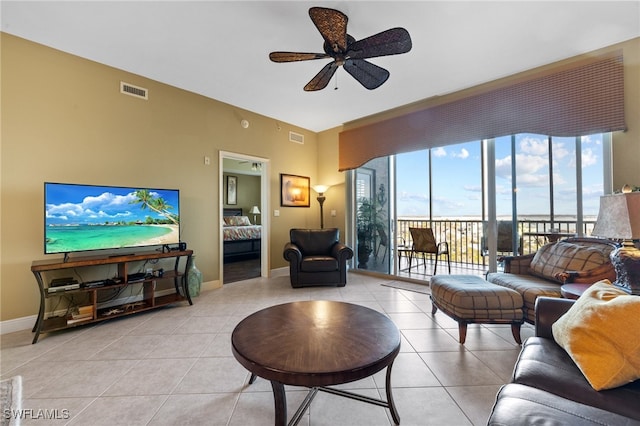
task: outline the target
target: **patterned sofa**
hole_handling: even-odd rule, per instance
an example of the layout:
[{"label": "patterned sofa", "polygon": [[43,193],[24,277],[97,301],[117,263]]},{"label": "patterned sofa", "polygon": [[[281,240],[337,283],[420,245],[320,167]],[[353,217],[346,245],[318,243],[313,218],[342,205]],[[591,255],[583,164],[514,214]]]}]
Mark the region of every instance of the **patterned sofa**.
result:
[{"label": "patterned sofa", "polygon": [[487,273],[487,281],[508,288],[518,291],[522,296],[524,301],[524,320],[531,324],[535,324],[535,302],[538,296],[561,297],[560,286],[565,283],[584,283],[591,284],[604,279],[615,281],[616,277],[615,271],[609,257],[611,251],[617,247],[615,243],[609,240],[596,238],[569,238],[542,246],[536,253],[520,256],[508,256],[500,258],[504,265],[504,272]]}]

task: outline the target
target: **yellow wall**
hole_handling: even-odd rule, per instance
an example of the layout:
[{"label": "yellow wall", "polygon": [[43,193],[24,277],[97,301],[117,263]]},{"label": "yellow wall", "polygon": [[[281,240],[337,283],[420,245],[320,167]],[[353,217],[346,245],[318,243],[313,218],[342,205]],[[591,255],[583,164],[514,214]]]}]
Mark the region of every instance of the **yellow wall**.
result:
[{"label": "yellow wall", "polygon": [[[249,213],[253,206],[260,206],[260,177],[251,175],[242,174],[234,172],[223,172],[223,190],[225,193],[223,198],[224,202],[224,208],[229,208],[242,209],[244,215],[249,217],[253,224],[253,214]],[[235,176],[237,179],[237,203],[234,205],[227,204],[227,197],[226,193],[227,181],[227,176]],[[257,224],[261,223],[260,218],[261,215],[256,215]]]},{"label": "yellow wall", "polygon": [[[314,184],[317,180],[317,134],[282,122],[279,128],[274,120],[207,98],[2,33],[1,94],[1,190],[0,259],[1,321],[37,314],[39,292],[30,268],[32,260],[48,258],[43,253],[43,181],[89,184],[177,188],[181,190],[181,216],[183,239],[196,254],[205,282],[216,283],[219,279],[219,150],[262,157],[270,160],[270,210],[280,209],[280,217],[271,217],[270,269],[286,266],[282,249],[290,227],[319,227],[317,201],[309,208],[288,208],[279,206],[279,172],[309,176]],[[120,94],[120,80],[149,89],[149,101]],[[305,135],[305,145],[288,142],[289,129]],[[243,117],[251,122],[248,129],[241,128],[240,121]],[[205,155],[211,158],[210,166],[203,163]]]},{"label": "yellow wall", "polygon": [[[339,127],[333,129],[327,130],[318,134],[318,184],[331,185],[325,194],[326,198],[324,205],[324,224],[326,228],[335,227],[341,229],[341,240],[345,240],[344,230],[346,225],[345,204],[346,197],[345,188],[345,172],[338,172],[338,146],[337,142],[339,133],[342,129]],[[336,216],[331,216],[331,210],[335,210]]]},{"label": "yellow wall", "polygon": [[613,137],[613,190],[620,190],[624,184],[640,186],[640,37],[613,47],[623,47],[624,59],[625,109],[625,118],[628,130],[624,132],[614,132]]}]

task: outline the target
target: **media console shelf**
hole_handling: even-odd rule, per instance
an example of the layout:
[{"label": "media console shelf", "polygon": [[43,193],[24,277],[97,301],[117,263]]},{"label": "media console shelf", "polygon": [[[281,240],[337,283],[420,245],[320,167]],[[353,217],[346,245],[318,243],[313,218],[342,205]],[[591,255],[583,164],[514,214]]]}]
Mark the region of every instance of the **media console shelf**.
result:
[{"label": "media console shelf", "polygon": [[[186,277],[187,269],[191,263],[192,249],[182,251],[154,252],[126,255],[94,257],[81,257],[55,261],[47,260],[33,262],[31,268],[40,289],[40,307],[36,322],[32,330],[35,334],[32,343],[37,343],[40,334],[50,332],[124,316],[156,308],[183,301],[193,304],[189,292]],[[76,268],[94,268],[106,265],[117,265],[117,277],[105,277],[105,283],[93,288],[85,283],[60,288],[54,287],[60,291],[51,291],[45,279],[46,275],[61,271],[68,270],[70,275],[76,273]],[[67,315],[45,318],[47,299],[76,295],[85,295],[89,300],[76,317],[72,318]],[[99,301],[100,293],[109,291],[113,292],[131,285],[141,285],[141,300],[116,306],[104,306]],[[173,269],[164,268],[161,276],[147,276],[131,281],[127,281],[133,272],[134,262],[158,261],[162,259],[175,259]],[[156,291],[156,283],[163,280],[173,280],[174,293],[158,295]],[[183,264],[181,269],[181,259]]]}]

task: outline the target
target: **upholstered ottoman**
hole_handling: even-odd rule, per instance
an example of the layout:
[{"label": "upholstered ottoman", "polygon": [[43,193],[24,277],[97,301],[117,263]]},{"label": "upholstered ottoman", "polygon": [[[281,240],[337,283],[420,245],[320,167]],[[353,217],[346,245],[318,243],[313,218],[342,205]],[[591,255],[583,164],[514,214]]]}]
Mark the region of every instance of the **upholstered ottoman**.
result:
[{"label": "upholstered ottoman", "polygon": [[523,298],[517,291],[490,283],[478,276],[470,275],[441,275],[432,277],[430,281],[432,307],[432,315],[439,309],[459,323],[459,342],[464,345],[468,323],[511,324],[512,335],[517,343],[521,345],[520,329],[523,322]]}]

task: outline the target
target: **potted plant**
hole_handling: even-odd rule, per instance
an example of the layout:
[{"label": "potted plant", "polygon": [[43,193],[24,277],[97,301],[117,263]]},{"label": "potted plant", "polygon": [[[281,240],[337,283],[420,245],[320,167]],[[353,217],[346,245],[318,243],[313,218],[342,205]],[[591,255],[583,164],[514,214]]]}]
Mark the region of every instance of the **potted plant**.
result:
[{"label": "potted plant", "polygon": [[373,198],[368,198],[364,197],[359,200],[356,218],[357,220],[357,246],[358,268],[366,269],[371,254],[374,250],[375,238],[378,225],[384,227],[384,220],[385,214],[383,206],[386,202],[386,198],[384,194],[384,186],[380,185],[379,193]]},{"label": "potted plant", "polygon": [[358,267],[361,268],[366,269],[369,258],[373,250],[374,235],[375,229],[374,225],[375,217],[375,209],[373,201],[367,198],[362,198],[359,202],[359,206],[357,212],[357,245]]}]

